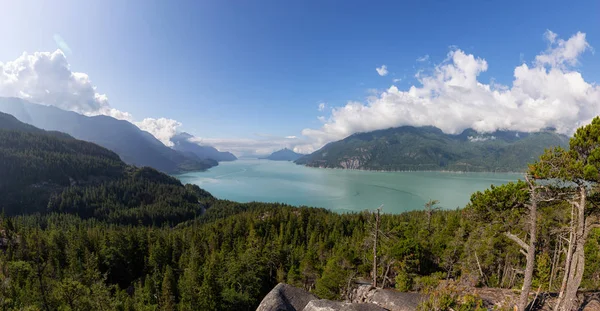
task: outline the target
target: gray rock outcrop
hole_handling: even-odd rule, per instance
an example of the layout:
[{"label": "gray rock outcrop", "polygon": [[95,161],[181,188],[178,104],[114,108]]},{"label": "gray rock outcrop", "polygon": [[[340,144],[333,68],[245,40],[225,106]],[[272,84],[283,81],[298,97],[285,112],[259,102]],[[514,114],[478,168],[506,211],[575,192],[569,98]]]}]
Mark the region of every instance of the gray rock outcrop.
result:
[{"label": "gray rock outcrop", "polygon": [[387,311],[385,309],[373,304],[363,303],[352,303],[326,300],[313,300],[309,302],[306,306],[303,311],[360,311]]},{"label": "gray rock outcrop", "polygon": [[302,289],[283,283],[280,283],[272,289],[262,301],[256,311],[300,311],[304,310],[306,305],[312,300],[318,299],[316,296]]},{"label": "gray rock outcrop", "polygon": [[363,285],[354,290],[349,300],[354,303],[367,303],[376,305],[391,311],[412,311],[416,310],[418,304],[425,298],[423,295],[416,293],[399,292],[391,289],[383,289],[375,288],[369,285]]},{"label": "gray rock outcrop", "polygon": [[314,295],[302,289],[294,287],[288,284],[280,283],[267,294],[257,309],[257,311],[340,311],[344,310],[353,311],[415,311],[419,303],[425,297],[416,293],[405,293],[392,290],[377,289],[370,286],[360,286],[353,291],[348,301],[336,301],[319,299]]}]

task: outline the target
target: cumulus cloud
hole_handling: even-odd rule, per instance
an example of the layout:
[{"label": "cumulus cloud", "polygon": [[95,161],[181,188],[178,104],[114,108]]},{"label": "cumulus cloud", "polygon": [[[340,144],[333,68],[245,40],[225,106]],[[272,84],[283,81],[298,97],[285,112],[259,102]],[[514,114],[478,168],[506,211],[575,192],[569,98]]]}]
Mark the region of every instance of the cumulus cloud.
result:
[{"label": "cumulus cloud", "polygon": [[[307,128],[302,131],[303,136],[265,137],[254,139],[240,139],[194,138],[193,141],[214,146],[221,150],[230,150],[239,155],[263,155],[285,147],[304,153],[311,152],[329,142],[341,139],[355,133],[405,125],[421,126],[430,125],[438,127],[447,133],[459,133],[468,127],[484,133],[500,129],[522,131],[534,131],[551,127],[562,133],[570,134],[578,127],[589,122],[592,118],[600,113],[600,86],[584,80],[576,68],[583,53],[592,50],[584,33],[579,32],[565,40],[548,30],[544,35],[549,46],[529,63],[522,61],[513,69],[513,81],[508,85],[479,81],[479,76],[489,68],[486,60],[453,47],[444,61],[429,70],[420,71],[415,77],[420,83],[402,90],[395,86],[373,93],[363,102],[351,101],[344,106],[331,108],[331,112],[317,117],[320,124],[317,128]],[[148,118],[136,123],[130,114],[111,107],[106,95],[98,92],[86,73],[72,71],[64,53],[59,50],[52,52],[25,53],[12,62],[0,63],[0,96],[23,98],[35,103],[50,105],[88,115],[107,115],[132,122],[142,129],[149,132],[167,145],[172,145],[170,139],[182,124],[175,120],[163,118]],[[376,68],[378,75],[384,76],[388,74],[387,66]],[[322,112],[330,109],[324,102],[317,107]]]},{"label": "cumulus cloud", "polygon": [[15,60],[0,64],[0,97],[19,97],[34,103],[52,106],[90,116],[97,115],[105,115],[134,123],[140,128],[149,132],[166,145],[171,146],[170,138],[175,134],[177,129],[181,124],[174,120],[162,118],[157,119],[147,118],[139,122],[134,122],[131,113],[121,111],[110,106],[107,96],[98,92],[87,74],[80,72],[72,71],[65,55],[62,49],[68,49],[66,43],[59,35],[55,35],[54,39],[61,49],[51,52],[38,52],[31,54],[24,53]]},{"label": "cumulus cloud", "polygon": [[591,48],[585,38],[585,34],[579,32],[567,40],[563,40],[552,34],[545,34],[549,44],[548,49],[539,54],[531,65],[521,64],[514,69],[512,85],[502,85],[492,82],[488,84],[479,81],[477,77],[488,69],[488,63],[483,59],[456,48],[449,52],[446,60],[434,67],[430,74],[420,73],[416,76],[421,85],[402,90],[393,85],[375,97],[371,97],[365,102],[349,102],[345,106],[333,108],[330,118],[318,129],[303,129],[302,134],[311,139],[313,143],[304,148],[319,148],[328,142],[341,139],[354,133],[407,125],[420,126],[433,125],[448,133],[459,133],[469,127],[481,132],[490,132],[501,129],[531,132],[550,127],[561,133],[570,134],[578,127],[589,122],[592,118],[600,113],[600,87],[583,79],[582,75],[572,67],[577,64],[580,55]]},{"label": "cumulus cloud", "polygon": [[200,144],[212,146],[222,151],[224,150],[232,152],[237,156],[249,156],[251,157],[268,155],[273,152],[284,148],[288,148],[300,153],[307,153],[304,149],[296,146],[301,145],[306,145],[308,142],[295,136],[277,137],[272,136],[268,139],[243,139],[231,138],[227,139],[217,138],[191,138],[190,141]]},{"label": "cumulus cloud", "polygon": [[123,120],[125,120],[129,122],[132,122],[133,117],[130,113],[121,111],[111,107],[103,107],[98,110],[93,112],[83,113],[89,116],[98,115],[104,115],[112,117],[116,119]]},{"label": "cumulus cloud", "polygon": [[577,65],[579,55],[591,47],[586,40],[586,34],[579,32],[567,40],[557,39],[557,35],[549,30],[547,30],[545,36],[549,43],[549,48],[544,52],[536,57],[536,65],[541,66],[548,66],[552,68],[557,67],[561,69],[565,69],[565,66],[573,66]]},{"label": "cumulus cloud", "polygon": [[386,65],[382,65],[381,67],[376,68],[377,73],[381,76],[386,76],[388,73],[387,67]]},{"label": "cumulus cloud", "polygon": [[392,82],[396,83],[402,81],[402,79],[400,78],[396,78],[392,80],[394,81]]},{"label": "cumulus cloud", "polygon": [[160,118],[156,119],[152,118],[146,118],[140,122],[134,122],[139,128],[150,133],[167,146],[174,146],[170,139],[177,134],[177,130],[182,124],[176,120],[164,118]]},{"label": "cumulus cloud", "polygon": [[98,93],[87,74],[72,71],[64,53],[60,49],[53,52],[38,52],[31,54],[23,54],[15,60],[7,63],[0,63],[0,96],[23,98],[35,103],[50,105],[84,114],[88,114],[103,111],[111,111],[106,95]]},{"label": "cumulus cloud", "polygon": [[427,53],[426,55],[419,57],[415,60],[418,62],[425,62],[429,60],[429,56]]}]

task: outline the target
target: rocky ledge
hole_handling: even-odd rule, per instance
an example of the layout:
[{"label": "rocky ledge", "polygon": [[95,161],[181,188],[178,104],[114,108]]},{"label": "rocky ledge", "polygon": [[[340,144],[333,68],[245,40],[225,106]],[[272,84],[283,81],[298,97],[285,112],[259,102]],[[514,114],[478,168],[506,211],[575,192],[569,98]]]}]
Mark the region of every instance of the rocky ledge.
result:
[{"label": "rocky ledge", "polygon": [[[418,304],[427,298],[424,294],[400,292],[391,289],[380,289],[367,285],[363,285],[356,288],[348,295],[348,301],[336,301],[321,299],[309,292],[281,282],[266,295],[256,311],[336,311],[340,310],[357,311],[416,311]],[[518,296],[518,292],[507,289],[483,288],[474,288],[462,288],[461,292],[473,294],[482,299],[487,310],[511,309]],[[586,292],[579,295],[580,306],[577,310],[586,311],[600,311],[600,292]],[[542,311],[551,311],[556,296],[543,294],[538,297],[533,292],[531,297],[534,301],[531,309]]]},{"label": "rocky ledge", "polygon": [[348,301],[335,301],[319,299],[314,295],[302,289],[297,288],[287,284],[280,283],[265,297],[257,309],[257,311],[336,311],[340,310],[359,311],[412,311],[416,310],[418,303],[423,299],[422,295],[415,293],[405,293],[389,290],[378,289],[367,285],[359,287],[353,291]]}]

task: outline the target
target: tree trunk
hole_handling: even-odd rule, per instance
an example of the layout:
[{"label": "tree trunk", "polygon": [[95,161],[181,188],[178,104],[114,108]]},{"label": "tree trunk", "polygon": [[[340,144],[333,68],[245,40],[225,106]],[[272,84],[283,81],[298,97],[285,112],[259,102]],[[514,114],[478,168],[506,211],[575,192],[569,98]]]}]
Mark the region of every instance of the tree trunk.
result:
[{"label": "tree trunk", "polygon": [[529,206],[529,220],[530,224],[529,233],[529,244],[526,251],[527,252],[526,261],[526,268],[524,274],[524,280],[518,304],[518,311],[525,311],[528,303],[528,298],[532,283],[534,268],[535,270],[535,256],[537,237],[536,227],[537,219],[537,195],[534,188],[531,188],[531,202]]},{"label": "tree trunk", "polygon": [[378,261],[377,254],[377,247],[379,228],[380,213],[380,209],[377,209],[375,227],[374,237],[373,248],[373,282],[372,286],[377,288],[377,266],[378,264],[377,259]]},{"label": "tree trunk", "polygon": [[565,293],[568,281],[571,277],[571,266],[573,259],[573,252],[575,241],[575,219],[574,206],[572,203],[571,210],[571,225],[569,234],[569,238],[567,252],[565,260],[565,265],[563,278],[554,310],[555,311],[563,310],[561,308],[563,304],[564,298]]},{"label": "tree trunk", "polygon": [[382,288],[385,288],[386,284],[386,281],[388,278],[389,271],[394,261],[390,260],[387,265],[387,267],[384,274],[382,278]]},{"label": "tree trunk", "polygon": [[[572,251],[571,258],[565,262],[565,271],[566,281],[561,288],[555,310],[566,311],[571,311],[576,307],[577,297],[577,292],[581,283],[584,271],[585,263],[585,255],[584,248],[587,236],[586,231],[585,209],[586,201],[586,190],[585,185],[579,185],[579,203],[573,204],[577,209],[577,214],[572,213],[572,217],[571,236],[569,251]],[[564,292],[564,296],[560,296]]]},{"label": "tree trunk", "polygon": [[564,299],[562,301],[563,303],[562,310],[569,311],[575,307],[577,298],[577,294],[583,275],[585,263],[585,255],[584,251],[585,239],[585,215],[586,193],[585,185],[579,186],[580,194],[580,201],[577,207],[576,229],[575,232],[575,249],[574,251],[570,269],[570,277],[567,283]]},{"label": "tree trunk", "polygon": [[432,210],[431,208],[433,207],[430,207],[427,211],[427,231],[430,232],[431,232],[430,227],[431,229],[431,222]]},{"label": "tree trunk", "polygon": [[555,244],[555,248],[553,254],[551,270],[548,289],[550,292],[552,289],[552,283],[554,279],[557,267],[558,261],[560,257],[561,252],[562,248],[562,235],[558,233],[558,242],[559,243]]}]

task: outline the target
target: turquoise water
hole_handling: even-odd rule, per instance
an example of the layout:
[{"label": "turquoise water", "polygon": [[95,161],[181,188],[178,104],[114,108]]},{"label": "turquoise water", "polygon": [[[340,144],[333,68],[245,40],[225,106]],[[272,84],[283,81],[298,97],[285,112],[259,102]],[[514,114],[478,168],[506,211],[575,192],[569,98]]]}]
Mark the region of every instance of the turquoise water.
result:
[{"label": "turquoise water", "polygon": [[262,160],[239,160],[232,162],[223,162],[207,171],[182,174],[175,176],[185,183],[194,183],[210,192],[218,198],[244,202],[256,201],[271,202],[281,202],[294,205],[302,205],[327,208],[339,212],[374,209],[383,204],[384,212],[395,213],[422,208],[424,203],[430,199],[440,200],[440,207],[452,209],[465,206],[473,192],[486,189],[492,184],[499,185],[522,178],[520,174],[508,173],[460,173],[438,172],[381,172],[309,168],[289,162]]}]

